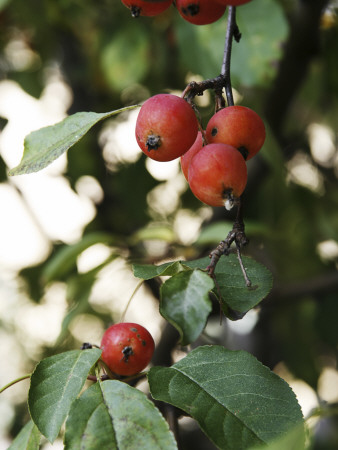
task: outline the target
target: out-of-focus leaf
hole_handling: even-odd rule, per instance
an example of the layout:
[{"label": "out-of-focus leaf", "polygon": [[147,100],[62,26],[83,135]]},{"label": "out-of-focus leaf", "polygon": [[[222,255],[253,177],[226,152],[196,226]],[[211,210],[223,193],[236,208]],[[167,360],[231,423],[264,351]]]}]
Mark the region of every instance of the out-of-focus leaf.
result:
[{"label": "out-of-focus leaf", "polygon": [[124,28],[119,32],[115,32],[110,42],[103,48],[101,56],[101,66],[106,79],[113,89],[119,91],[142,80],[148,70],[149,53],[148,38],[144,28],[141,24],[135,24],[129,28],[127,33]]},{"label": "out-of-focus leaf", "polygon": [[[272,79],[276,71],[276,64],[282,54],[282,44],[286,39],[288,32],[287,22],[282,7],[274,0],[256,0],[237,8],[237,20],[242,37],[239,43],[233,42],[231,66],[231,76],[235,86],[239,84],[248,86],[265,85]],[[181,60],[188,70],[201,75],[205,78],[212,78],[220,74],[224,45],[226,25],[226,14],[223,19],[209,25],[196,27],[184,21],[177,19],[176,27]]]},{"label": "out-of-focus leaf", "polygon": [[[234,223],[227,221],[219,221],[206,226],[201,230],[200,234],[195,242],[196,245],[217,245],[220,241],[224,240],[232,229]],[[264,224],[257,222],[246,220],[245,223],[245,230],[248,237],[253,236],[263,236],[266,238],[272,234],[272,230]]]},{"label": "out-of-focus leaf", "polygon": [[170,450],[178,448],[166,422],[152,402],[140,391],[124,383],[114,380],[109,380],[102,383],[97,383],[85,391],[73,404],[66,423],[65,444],[65,450],[79,448],[86,450],[92,450],[100,448],[110,450],[145,449],[157,449]]},{"label": "out-of-focus leaf", "polygon": [[135,105],[106,113],[84,112],[79,112],[66,118],[60,122],[54,125],[45,127],[32,132],[25,138],[24,145],[24,153],[21,161],[19,165],[8,172],[10,176],[30,173],[39,171],[46,167],[50,164],[76,143],[98,122],[127,110],[138,107]]},{"label": "out-of-focus leaf", "polygon": [[55,344],[55,346],[59,345],[69,333],[69,325],[76,316],[88,312],[92,312],[92,309],[89,303],[89,297],[98,272],[105,266],[105,262],[103,264],[86,273],[76,275],[67,280],[67,298],[68,302],[71,306],[64,318],[62,322],[61,330]]},{"label": "out-of-focus leaf", "polygon": [[70,351],[49,357],[39,362],[31,376],[31,382],[28,399],[29,408],[32,419],[40,431],[50,442],[54,442],[69,412],[71,405],[80,392],[92,367],[97,361],[101,354],[101,350],[95,348],[86,350],[76,350]]},{"label": "out-of-focus leaf", "polygon": [[212,307],[209,297],[209,292],[214,288],[214,283],[207,273],[197,270],[184,271],[177,274],[166,281],[161,287],[160,314],[179,330],[182,345],[187,345],[195,341],[203,330]]},{"label": "out-of-focus leaf", "polygon": [[242,37],[239,43],[234,43],[233,48],[231,66],[231,75],[233,80],[247,86],[258,85],[263,85],[272,80],[276,72],[277,62],[281,58],[283,46],[288,34],[288,28],[287,21],[281,6],[276,0],[256,0],[237,9],[237,21]]},{"label": "out-of-focus leaf", "polygon": [[9,4],[11,0],[0,0],[0,11],[3,9]]},{"label": "out-of-focus leaf", "polygon": [[44,284],[54,280],[62,280],[73,270],[76,264],[77,257],[85,250],[95,244],[99,243],[112,244],[115,242],[115,238],[111,234],[100,232],[96,232],[85,235],[79,242],[74,244],[65,246],[58,250],[45,267],[42,273],[42,277]]},{"label": "out-of-focus leaf", "polygon": [[237,450],[246,449],[251,446],[267,443],[286,433],[296,425],[303,422],[302,412],[295,395],[287,383],[260,363],[255,357],[244,351],[231,351],[219,346],[203,346],[196,349],[171,367],[154,367],[147,373],[152,396],[157,400],[167,402],[183,410],[194,418],[202,429],[218,448],[222,449]]},{"label": "out-of-focus leaf", "polygon": [[8,450],[38,450],[40,447],[40,441],[41,435],[38,429],[35,425],[33,421],[29,421],[22,429],[13,441]]},{"label": "out-of-focus leaf", "polygon": [[147,226],[139,230],[132,235],[129,239],[130,243],[133,245],[146,240],[160,240],[166,242],[171,243],[176,241],[176,236],[172,228],[168,226],[160,224],[152,224],[151,226]]}]

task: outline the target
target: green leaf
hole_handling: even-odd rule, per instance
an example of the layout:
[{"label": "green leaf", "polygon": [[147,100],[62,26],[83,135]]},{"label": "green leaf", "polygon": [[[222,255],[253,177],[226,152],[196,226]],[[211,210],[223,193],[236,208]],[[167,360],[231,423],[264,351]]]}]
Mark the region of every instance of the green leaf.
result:
[{"label": "green leaf", "polygon": [[114,429],[114,424],[110,416],[101,391],[100,383],[96,383],[83,392],[79,398],[74,401],[70,410],[66,425],[64,441],[65,445],[65,450],[79,448],[83,450],[90,449],[116,449],[117,447]]},{"label": "green leaf", "polygon": [[0,11],[4,9],[10,2],[12,0],[0,0]]},{"label": "green leaf", "polygon": [[135,277],[140,278],[146,280],[151,279],[158,276],[172,276],[180,272],[185,270],[189,270],[189,267],[187,266],[185,261],[177,261],[173,262],[165,263],[158,266],[149,264],[145,265],[133,264],[133,272]]},{"label": "green leaf", "polygon": [[[220,290],[221,296],[221,302],[224,313],[231,318],[236,318],[236,313],[233,317],[233,312],[238,313],[241,317],[252,308],[265,298],[272,288],[272,276],[270,271],[265,267],[251,258],[242,256],[243,264],[252,283],[252,288],[246,287],[244,279],[237,256],[233,253],[228,256],[222,256],[217,264],[215,272],[218,288],[214,289],[216,296]],[[185,265],[192,268],[199,268],[204,269],[211,263],[208,257],[197,260],[184,262]],[[228,307],[233,311],[228,315]]]},{"label": "green leaf", "polygon": [[269,442],[286,433],[297,424],[302,423],[303,419],[300,407],[295,395],[287,383],[260,363],[255,357],[244,351],[231,351],[219,346],[203,346],[196,349],[170,368],[162,367],[154,367],[148,372],[148,377],[151,393],[154,399],[169,403],[183,410],[194,418],[205,433],[220,449],[239,450]]},{"label": "green leaf", "polygon": [[63,353],[46,358],[38,363],[31,377],[31,383],[29,391],[28,402],[31,416],[34,422],[42,434],[52,443],[57,436],[63,423],[67,416],[72,403],[80,392],[92,367],[97,361],[101,354],[101,349],[89,349],[87,350],[76,350]]},{"label": "green leaf", "polygon": [[222,296],[221,302],[224,307],[223,309],[226,314],[226,306],[243,315],[263,300],[268,294],[272,287],[272,274],[266,267],[249,257],[242,256],[243,263],[249,278],[252,284],[251,288],[246,287],[237,256],[233,254],[222,257],[216,267],[215,273],[217,282]]},{"label": "green leaf", "polygon": [[21,430],[13,441],[8,450],[38,450],[40,446],[40,441],[41,435],[39,431],[33,422],[34,421],[29,421]]},{"label": "green leaf", "polygon": [[[127,34],[124,27],[119,31],[115,31],[112,40],[102,49],[101,56],[101,67],[105,77],[110,86],[116,91],[120,91],[136,83],[141,82],[150,67],[149,58],[149,39],[143,26],[139,23],[129,27]],[[134,56],[126,59],[126,55],[132,55]]]},{"label": "green leaf", "polygon": [[47,283],[54,280],[63,280],[75,267],[78,256],[85,250],[95,244],[99,243],[112,244],[115,242],[115,238],[110,234],[102,232],[94,232],[86,235],[77,243],[70,245],[66,245],[58,250],[55,255],[50,258],[42,273],[43,282]]},{"label": "green leaf", "polygon": [[297,426],[293,428],[287,433],[281,436],[267,445],[251,447],[250,450],[286,450],[284,449],[291,450],[300,450],[304,449],[304,424]]},{"label": "green leaf", "polygon": [[25,138],[24,145],[24,152],[23,157],[19,165],[8,172],[10,176],[30,173],[39,171],[46,167],[50,164],[76,143],[98,122],[117,114],[138,107],[134,105],[105,113],[83,112],[79,112],[66,118],[60,122],[54,125],[45,127],[31,133]]},{"label": "green leaf", "polygon": [[95,450],[100,448],[109,450],[117,449],[121,450],[138,449],[158,449],[169,450],[178,448],[166,422],[152,402],[140,391],[122,382],[114,380],[109,380],[102,383],[97,383],[85,391],[73,404],[66,423],[65,442],[65,450],[79,448],[86,450]]},{"label": "green leaf", "polygon": [[[243,275],[236,255],[231,254],[228,256],[222,256],[217,264],[215,272],[218,288],[213,289],[216,295],[220,292],[222,297],[220,300],[224,312],[229,318],[234,319],[241,317],[252,308],[265,298],[272,288],[272,274],[266,267],[249,257],[242,256],[242,260],[252,284],[251,288],[246,287]],[[134,265],[134,275],[140,278],[149,279],[161,275],[168,275],[172,276],[181,271],[186,270],[199,268],[205,270],[210,263],[210,259],[208,257],[190,261],[177,261],[173,263],[166,263],[158,266],[148,265]]]},{"label": "green leaf", "polygon": [[181,272],[167,280],[161,287],[160,314],[167,320],[179,331],[181,338],[181,345],[187,345],[195,341],[203,330],[212,308],[211,302],[209,298],[209,292],[214,288],[214,283],[208,274],[197,269]]}]

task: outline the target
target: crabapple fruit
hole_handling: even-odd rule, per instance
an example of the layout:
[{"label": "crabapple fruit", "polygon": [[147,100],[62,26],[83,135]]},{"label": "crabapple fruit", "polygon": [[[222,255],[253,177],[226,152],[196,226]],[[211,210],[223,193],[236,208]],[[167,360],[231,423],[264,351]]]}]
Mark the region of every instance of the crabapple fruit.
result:
[{"label": "crabapple fruit", "polygon": [[173,0],[121,0],[124,5],[129,8],[133,17],[146,16],[154,16],[159,14],[166,10],[171,5]]},{"label": "crabapple fruit", "polygon": [[203,202],[211,206],[225,206],[228,210],[232,207],[236,198],[240,197],[244,190],[247,182],[247,169],[245,161],[241,154],[236,148],[229,145],[218,143],[213,143],[205,146],[192,158],[189,166],[188,179],[189,185],[194,195]]},{"label": "crabapple fruit", "polygon": [[117,323],[108,328],[103,335],[100,348],[102,349],[101,359],[109,368],[114,373],[118,375],[128,376],[136,374],[143,370],[147,366],[151,359],[153,354],[155,345],[151,334],[141,325],[133,323]]},{"label": "crabapple fruit", "polygon": [[206,138],[209,143],[222,143],[230,145],[237,148],[242,154],[247,161],[254,156],[261,148],[265,140],[265,128],[264,123],[258,114],[251,109],[243,106],[229,106],[220,110],[212,116],[207,125],[206,130]]},{"label": "crabapple fruit", "polygon": [[182,171],[187,181],[188,181],[188,171],[190,163],[191,160],[196,153],[202,149],[203,145],[203,141],[202,132],[200,131],[199,130],[195,141],[188,151],[181,156],[180,161]]},{"label": "crabapple fruit", "polygon": [[176,0],[176,6],[180,15],[187,21],[193,24],[198,25],[204,25],[212,23],[218,20],[224,13],[227,7],[216,2],[216,0]]},{"label": "crabapple fruit", "polygon": [[187,151],[191,147],[195,140],[198,132],[198,122],[194,111],[188,102],[182,98],[171,94],[158,94],[148,99],[141,108],[137,117],[135,133],[138,144],[142,151],[151,158],[158,161],[170,161],[179,157]]}]

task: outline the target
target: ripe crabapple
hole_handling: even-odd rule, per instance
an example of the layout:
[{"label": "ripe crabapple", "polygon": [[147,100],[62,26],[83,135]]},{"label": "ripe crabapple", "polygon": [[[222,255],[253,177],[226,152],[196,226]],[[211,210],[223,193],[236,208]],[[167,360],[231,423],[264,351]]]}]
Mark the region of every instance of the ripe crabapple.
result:
[{"label": "ripe crabapple", "polygon": [[148,99],[141,108],[137,119],[135,133],[138,144],[143,152],[152,159],[159,161],[170,161],[179,157],[188,150],[195,141],[198,131],[198,122],[194,111],[187,101],[180,97],[170,94],[158,94]]},{"label": "ripe crabapple", "polygon": [[191,160],[198,151],[200,151],[203,146],[203,141],[202,132],[200,131],[199,130],[195,141],[188,151],[181,156],[180,161],[182,171],[187,181],[188,181],[188,171],[190,163]]},{"label": "ripe crabapple", "polygon": [[204,25],[212,23],[218,20],[224,13],[227,7],[216,2],[216,0],[176,0],[176,6],[181,16],[187,21],[193,24],[198,25]]},{"label": "ripe crabapple", "polygon": [[133,17],[146,16],[154,16],[159,14],[166,10],[172,4],[172,0],[121,0],[123,4],[129,8]]},{"label": "ripe crabapple", "polygon": [[247,182],[247,167],[244,159],[238,150],[234,147],[224,144],[217,143],[215,144],[209,144],[203,147],[191,160],[189,168],[188,177],[189,186],[196,197],[203,202],[211,206],[225,206],[227,210],[232,207],[236,198],[240,197],[244,190]]},{"label": "ripe crabapple", "polygon": [[147,366],[151,359],[153,354],[155,345],[152,337],[148,331],[142,326],[134,323],[117,323],[108,328],[103,335],[100,348],[102,349],[101,359],[109,368],[114,373],[120,375],[128,376],[136,374],[143,370]]},{"label": "ripe crabapple", "polygon": [[230,106],[220,110],[212,116],[207,125],[206,130],[206,138],[209,143],[224,143],[236,147],[242,154],[247,161],[254,156],[261,148],[265,140],[265,127],[263,122],[259,115],[251,109],[243,106]]}]

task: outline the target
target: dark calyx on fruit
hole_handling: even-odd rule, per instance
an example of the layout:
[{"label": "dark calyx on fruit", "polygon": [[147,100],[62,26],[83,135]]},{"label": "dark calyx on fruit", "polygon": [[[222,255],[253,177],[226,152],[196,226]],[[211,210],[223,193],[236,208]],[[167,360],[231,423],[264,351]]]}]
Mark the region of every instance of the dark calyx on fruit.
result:
[{"label": "dark calyx on fruit", "polygon": [[182,13],[187,16],[194,16],[198,14],[199,12],[199,5],[197,4],[192,3],[187,6],[188,7],[182,8]]},{"label": "dark calyx on fruit", "polygon": [[156,135],[149,135],[147,138],[146,144],[148,151],[153,150],[157,150],[161,145],[161,141],[160,136]]},{"label": "dark calyx on fruit", "polygon": [[133,355],[133,350],[131,346],[127,346],[122,350],[123,356],[123,360],[126,362],[128,362],[129,357],[132,355]]},{"label": "dark calyx on fruit", "polygon": [[131,14],[133,18],[137,18],[140,17],[141,13],[141,8],[138,6],[131,6],[130,11],[131,9]]}]

